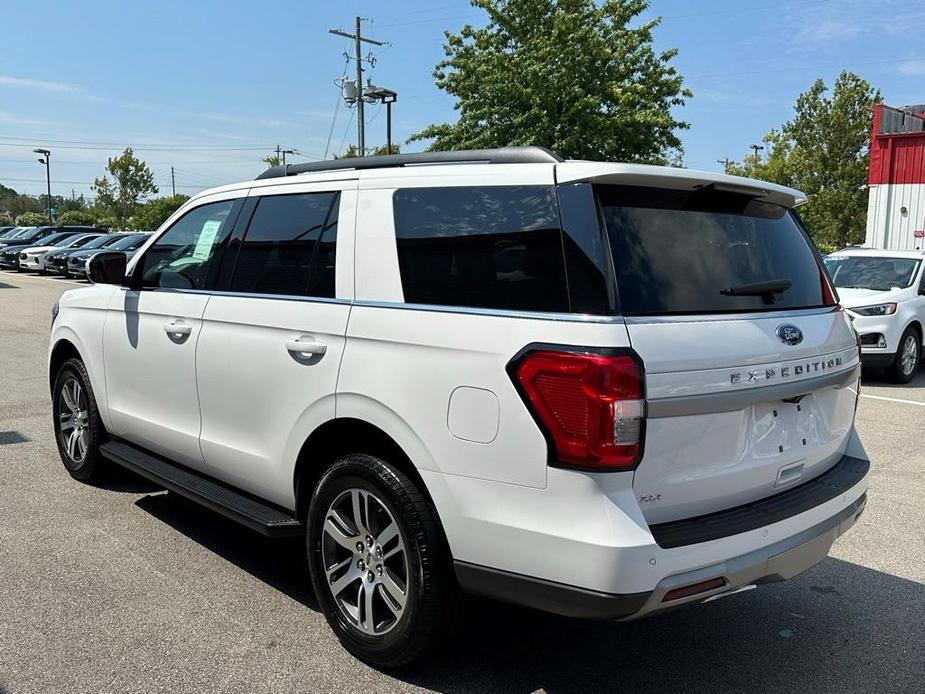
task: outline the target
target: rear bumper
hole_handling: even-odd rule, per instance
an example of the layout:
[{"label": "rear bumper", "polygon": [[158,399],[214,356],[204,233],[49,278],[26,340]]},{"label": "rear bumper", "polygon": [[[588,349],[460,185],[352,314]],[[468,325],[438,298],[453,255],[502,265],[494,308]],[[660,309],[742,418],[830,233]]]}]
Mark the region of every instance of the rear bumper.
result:
[{"label": "rear bumper", "polygon": [[[594,591],[457,561],[454,568],[463,591],[570,617],[609,620],[628,620],[640,618],[750,586],[788,580],[825,559],[835,540],[852,526],[863,511],[866,503],[866,492],[832,517],[782,541],[718,563],[666,577],[651,591],[625,594],[613,594]],[[712,581],[722,580],[722,585],[673,600],[669,592]]]},{"label": "rear bumper", "polygon": [[[854,434],[848,454],[825,473],[783,493],[739,507],[688,520],[650,526],[643,517],[633,491],[631,475],[583,475],[550,469],[549,486],[544,490],[531,490],[508,485],[501,488],[471,479],[422,473],[436,502],[453,552],[459,585],[467,592],[574,617],[606,619],[631,619],[705,599],[745,586],[788,579],[825,558],[834,540],[854,523],[865,505],[869,464]],[[675,590],[706,581],[711,585],[679,596]]]}]

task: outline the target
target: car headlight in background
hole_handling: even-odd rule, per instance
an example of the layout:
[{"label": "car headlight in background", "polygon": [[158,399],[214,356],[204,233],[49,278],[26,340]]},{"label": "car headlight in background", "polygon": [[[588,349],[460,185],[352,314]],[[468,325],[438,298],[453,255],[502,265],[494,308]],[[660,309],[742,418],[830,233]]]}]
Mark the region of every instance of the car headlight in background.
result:
[{"label": "car headlight in background", "polygon": [[880,316],[891,315],[895,313],[897,308],[897,303],[886,303],[883,304],[859,308],[853,308],[849,310],[861,316]]}]

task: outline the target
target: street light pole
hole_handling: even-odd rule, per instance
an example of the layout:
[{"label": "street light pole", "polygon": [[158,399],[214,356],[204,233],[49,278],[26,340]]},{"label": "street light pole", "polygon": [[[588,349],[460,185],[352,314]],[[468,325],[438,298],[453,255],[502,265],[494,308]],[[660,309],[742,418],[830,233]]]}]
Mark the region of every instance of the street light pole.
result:
[{"label": "street light pole", "polygon": [[42,154],[44,158],[39,158],[38,161],[44,164],[46,168],[47,196],[47,212],[50,225],[54,223],[52,212],[51,194],[50,181],[50,150],[42,148],[34,148],[34,153]]}]

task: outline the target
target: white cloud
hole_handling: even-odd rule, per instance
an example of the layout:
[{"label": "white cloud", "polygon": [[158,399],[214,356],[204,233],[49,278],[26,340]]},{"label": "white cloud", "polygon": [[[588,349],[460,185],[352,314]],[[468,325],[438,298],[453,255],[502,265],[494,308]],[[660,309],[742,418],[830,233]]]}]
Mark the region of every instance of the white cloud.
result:
[{"label": "white cloud", "polygon": [[925,75],[925,59],[911,59],[900,64],[898,70],[902,75],[917,76]]},{"label": "white cloud", "polygon": [[78,93],[82,91],[80,87],[76,85],[65,83],[0,75],[0,85],[6,86],[74,94]]}]

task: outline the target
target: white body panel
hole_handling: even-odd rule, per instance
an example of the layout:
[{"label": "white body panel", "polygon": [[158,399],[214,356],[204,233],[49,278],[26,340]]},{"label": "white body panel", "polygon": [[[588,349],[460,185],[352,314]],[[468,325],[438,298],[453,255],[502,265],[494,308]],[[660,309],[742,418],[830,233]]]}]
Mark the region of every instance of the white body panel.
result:
[{"label": "white body panel", "polygon": [[[196,349],[202,326],[202,318],[208,299],[206,295],[167,291],[136,291],[119,288],[112,296],[104,332],[104,346],[106,358],[106,377],[111,433],[196,469],[204,469],[199,445],[200,411],[196,374]],[[180,328],[190,331],[183,336],[169,331]]]},{"label": "white body panel", "polygon": [[879,184],[869,186],[869,198],[865,247],[892,250],[908,250],[925,249],[925,238],[915,235],[916,231],[925,232],[925,184]]}]

